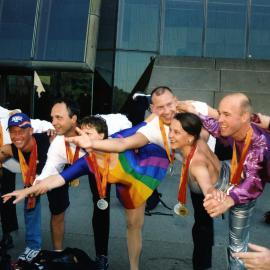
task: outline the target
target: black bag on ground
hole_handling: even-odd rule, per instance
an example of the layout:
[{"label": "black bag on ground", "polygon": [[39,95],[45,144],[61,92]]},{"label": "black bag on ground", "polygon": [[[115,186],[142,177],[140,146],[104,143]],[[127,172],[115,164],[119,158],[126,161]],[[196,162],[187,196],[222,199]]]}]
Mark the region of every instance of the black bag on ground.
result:
[{"label": "black bag on ground", "polygon": [[160,194],[156,188],[148,199],[147,198],[145,210],[147,211],[151,211],[151,210],[155,209],[160,201],[160,199],[162,195],[161,192]]},{"label": "black bag on ground", "polygon": [[171,208],[165,204],[165,202],[161,199],[162,195],[157,189],[155,189],[150,197],[147,199],[146,204],[145,210],[145,214],[149,216],[154,215],[161,215],[172,216],[172,214],[170,213],[156,212],[151,211],[156,208],[159,203],[167,209],[171,211],[173,209]]},{"label": "black bag on ground", "polygon": [[0,259],[0,269],[3,270],[12,270],[11,262],[11,258],[10,255],[9,255],[5,253],[4,253],[0,255],[1,256]]},{"label": "black bag on ground", "polygon": [[41,250],[37,256],[33,260],[31,263],[24,263],[19,267],[23,270],[41,270],[39,269],[46,270],[89,270],[94,269],[94,261],[90,259],[90,257],[83,251],[79,249],[75,248],[67,248],[61,252],[50,251],[46,250]]}]

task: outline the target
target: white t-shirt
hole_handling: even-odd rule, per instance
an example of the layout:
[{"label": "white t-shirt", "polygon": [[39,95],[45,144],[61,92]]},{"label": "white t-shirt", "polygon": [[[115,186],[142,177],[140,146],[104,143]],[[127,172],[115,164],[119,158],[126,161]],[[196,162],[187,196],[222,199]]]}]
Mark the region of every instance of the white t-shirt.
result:
[{"label": "white t-shirt", "polygon": [[7,118],[9,117],[10,110],[7,109],[1,106],[0,107],[0,119]]},{"label": "white t-shirt", "polygon": [[[40,180],[52,175],[59,174],[63,169],[66,163],[68,165],[64,136],[58,135],[52,142],[49,148],[47,155],[47,160],[45,165],[40,175],[35,179]],[[125,115],[119,114],[109,114],[107,115],[100,115],[106,122],[108,126],[108,131],[109,135],[127,128],[131,127],[132,125]],[[74,144],[70,144],[71,150],[74,155],[76,147]],[[87,153],[82,149],[80,149],[79,158]]]},{"label": "white t-shirt", "polygon": [[[55,137],[50,146],[47,155],[47,160],[45,165],[40,175],[35,179],[40,180],[52,175],[59,174],[63,169],[65,165],[69,163],[67,159],[66,149],[65,142],[65,138],[63,135],[59,135]],[[70,147],[73,154],[75,153],[76,146],[74,144],[70,144]],[[79,156],[80,157],[84,155],[85,155],[85,151],[82,149],[80,149]]]},{"label": "white t-shirt", "polygon": [[[148,139],[149,143],[153,143],[158,145],[164,148],[164,144],[162,136],[160,129],[159,121],[159,117],[157,116],[156,115],[153,119],[144,126],[140,128],[137,132],[141,133],[142,134]],[[164,124],[165,134],[166,134],[166,138],[168,138],[169,130],[169,126]],[[169,144],[169,141],[168,142]],[[170,144],[169,145],[170,147]]]},{"label": "white t-shirt", "polygon": [[108,134],[109,136],[115,133],[120,131],[131,127],[132,125],[132,124],[125,115],[119,113],[117,114],[97,114],[97,116],[99,116],[103,118],[105,120],[108,127]]},{"label": "white t-shirt", "polygon": [[[137,132],[139,132],[145,136],[151,144],[152,143],[157,144],[165,149],[165,148],[162,136],[160,129],[159,121],[159,117],[157,116],[156,116],[149,122],[144,126],[140,128]],[[208,108],[207,104],[202,102],[196,101],[192,102],[192,103],[197,111],[203,115],[207,115],[208,113]],[[214,137],[210,135],[207,143],[212,151],[214,151],[215,143],[215,139]],[[169,126],[165,125],[164,126],[164,127],[167,139],[168,138],[169,130]],[[175,155],[176,159],[181,160],[180,154],[177,153],[177,155]],[[168,139],[168,144],[170,148],[170,143]]]}]

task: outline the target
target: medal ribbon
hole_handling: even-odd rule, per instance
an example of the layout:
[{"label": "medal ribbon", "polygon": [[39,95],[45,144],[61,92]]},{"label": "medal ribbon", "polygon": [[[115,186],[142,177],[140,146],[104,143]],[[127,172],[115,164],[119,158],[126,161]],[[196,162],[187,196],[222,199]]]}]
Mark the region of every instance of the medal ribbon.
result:
[{"label": "medal ribbon", "polygon": [[187,196],[187,189],[188,173],[190,162],[193,156],[196,149],[196,145],[197,144],[193,145],[184,163],[183,163],[181,172],[179,189],[178,194],[178,200],[182,205],[186,204]]},{"label": "medal ribbon", "polygon": [[73,156],[73,154],[69,143],[65,141],[66,151],[67,159],[69,164],[73,164],[79,157],[79,155],[80,147],[76,146],[75,152]]},{"label": "medal ribbon", "polygon": [[108,178],[109,172],[110,154],[108,153],[105,154],[103,160],[103,171],[102,178],[98,166],[98,164],[96,158],[96,156],[93,152],[87,156],[87,161],[93,170],[93,172],[95,176],[96,184],[98,191],[99,196],[102,200],[103,199],[106,197],[106,193]]},{"label": "medal ribbon", "polygon": [[166,135],[165,129],[163,121],[159,118],[159,124],[162,137],[163,142],[167,156],[171,164],[174,162],[174,152],[170,153],[170,151],[168,143],[168,139]]},{"label": "medal ribbon", "polygon": [[[66,152],[67,160],[69,164],[73,164],[79,157],[79,155],[80,147],[76,146],[75,152],[73,156],[73,154],[69,143],[65,141]],[[76,179],[72,180],[69,184],[70,186],[74,186],[74,187],[79,185],[79,179]]]},{"label": "medal ribbon", "polygon": [[[18,153],[20,166],[21,168],[24,185],[26,187],[31,187],[36,177],[37,159],[37,146],[36,141],[34,137],[32,137],[33,143],[32,149],[30,154],[29,163],[28,165],[20,149],[18,149]],[[36,197],[34,196],[30,196],[32,197],[28,197],[27,208],[28,209],[32,209],[35,207],[36,203]]]},{"label": "medal ribbon", "polygon": [[230,184],[233,185],[239,185],[241,177],[242,169],[243,171],[243,166],[249,147],[251,143],[251,140],[253,132],[252,128],[249,128],[249,129],[246,136],[244,144],[244,147],[242,151],[239,163],[238,165],[237,157],[236,144],[234,140],[233,149],[233,153],[231,163],[231,175]]}]

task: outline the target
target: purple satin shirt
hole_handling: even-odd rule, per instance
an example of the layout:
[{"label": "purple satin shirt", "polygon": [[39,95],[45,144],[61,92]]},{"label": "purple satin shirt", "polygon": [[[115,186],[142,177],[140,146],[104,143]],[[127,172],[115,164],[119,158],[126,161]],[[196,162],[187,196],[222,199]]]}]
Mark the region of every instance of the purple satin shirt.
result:
[{"label": "purple satin shirt", "polygon": [[[268,149],[270,145],[270,135],[264,130],[253,124],[252,123],[253,133],[251,143],[244,163],[241,182],[238,186],[236,186],[230,190],[229,194],[232,198],[236,204],[243,204],[248,202],[259,197],[263,191],[266,181],[269,181],[270,177],[270,155]],[[222,137],[220,134],[219,124],[218,121],[210,117],[200,115],[203,125],[208,132],[215,137],[221,137],[224,141],[224,142],[233,146],[233,139],[230,137]],[[236,142],[236,148],[238,153],[242,152],[244,141],[242,142]]]}]

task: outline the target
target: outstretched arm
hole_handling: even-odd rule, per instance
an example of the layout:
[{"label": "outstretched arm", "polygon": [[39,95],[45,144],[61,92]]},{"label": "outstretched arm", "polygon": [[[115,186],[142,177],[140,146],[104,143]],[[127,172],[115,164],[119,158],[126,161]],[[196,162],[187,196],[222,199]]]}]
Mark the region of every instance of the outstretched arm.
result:
[{"label": "outstretched arm", "polygon": [[123,138],[117,138],[102,140],[91,140],[88,135],[84,133],[81,129],[77,128],[76,129],[77,133],[78,131],[79,136],[65,138],[67,142],[73,143],[83,148],[90,152],[93,150],[97,150],[99,151],[115,153],[122,152],[129,149],[135,149],[141,147],[145,145],[149,142],[147,138],[142,134],[138,132],[133,135],[129,137]]},{"label": "outstretched arm", "polygon": [[206,165],[199,161],[195,161],[197,162],[193,162],[191,168],[190,166],[190,171],[191,175],[195,178],[199,185],[205,197],[206,195],[210,193],[210,192],[215,194],[214,198],[219,202],[225,201],[226,195],[225,193],[214,188],[214,187],[211,181],[211,177],[207,168]]},{"label": "outstretched arm", "polygon": [[217,110],[207,105],[206,103],[198,101],[188,100],[184,100],[186,101],[178,101],[177,104],[177,108],[178,112],[190,112],[190,113],[206,115],[215,119],[217,119],[219,118],[219,114]]},{"label": "outstretched arm", "polygon": [[53,175],[55,176],[50,176],[40,181],[36,185],[23,189],[20,190],[16,190],[10,193],[8,193],[2,196],[4,202],[8,201],[8,200],[13,197],[17,197],[16,198],[13,203],[17,203],[26,197],[32,195],[30,194],[38,195],[43,194],[47,192],[52,189],[59,187],[65,184],[65,180],[63,179],[61,175]]}]

